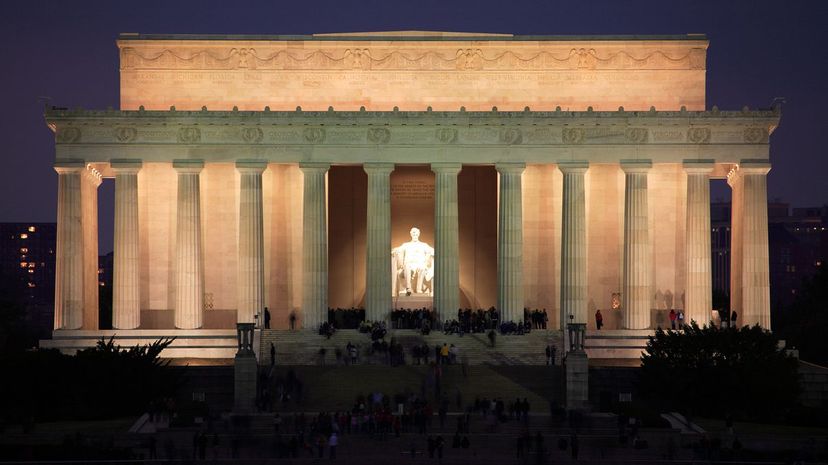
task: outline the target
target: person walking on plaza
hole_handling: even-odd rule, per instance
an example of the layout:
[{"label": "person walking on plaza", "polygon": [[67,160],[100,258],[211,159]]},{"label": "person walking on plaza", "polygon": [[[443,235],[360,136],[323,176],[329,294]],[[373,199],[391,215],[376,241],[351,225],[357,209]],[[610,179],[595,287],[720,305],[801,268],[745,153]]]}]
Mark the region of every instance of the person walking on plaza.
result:
[{"label": "person walking on plaza", "polygon": [[674,309],[671,309],[669,313],[669,317],[671,325],[671,329],[674,330],[676,329],[676,325],[677,315]]},{"label": "person walking on plaza", "polygon": [[275,365],[275,359],[276,353],[275,346],[273,342],[271,342],[270,345],[270,365],[271,367]]},{"label": "person walking on plaza", "polygon": [[600,331],[603,325],[603,317],[600,311],[600,309],[598,309],[595,315],[596,329]]},{"label": "person walking on plaza", "polygon": [[337,432],[333,432],[330,437],[328,441],[330,459],[335,459],[336,457],[336,451],[338,444],[338,437],[336,433]]}]

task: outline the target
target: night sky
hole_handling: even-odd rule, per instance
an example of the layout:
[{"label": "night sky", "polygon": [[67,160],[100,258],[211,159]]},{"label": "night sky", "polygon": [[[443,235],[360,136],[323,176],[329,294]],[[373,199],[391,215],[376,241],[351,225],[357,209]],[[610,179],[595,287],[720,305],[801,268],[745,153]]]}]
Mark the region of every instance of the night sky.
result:
[{"label": "night sky", "polygon": [[[610,0],[524,1],[458,0],[376,1],[317,1],[263,2],[214,0],[182,1],[165,0],[124,2],[110,1],[7,1],[0,9],[0,57],[2,61],[0,131],[0,221],[55,221],[57,176],[52,167],[55,142],[43,119],[44,96],[55,106],[95,109],[118,108],[118,55],[115,43],[118,33],[308,34],[326,32],[405,30],[435,30],[547,35],[608,34],[670,34],[703,33],[709,36],[707,106],[717,105],[723,110],[768,107],[776,96],[786,98],[781,125],[771,137],[772,170],[769,179],[769,198],[790,202],[794,207],[828,204],[828,150],[818,141],[828,130],[828,1],[695,1],[630,1]],[[106,181],[100,190],[101,252],[111,251],[114,185]],[[720,183],[714,183],[713,198],[727,193]]]}]

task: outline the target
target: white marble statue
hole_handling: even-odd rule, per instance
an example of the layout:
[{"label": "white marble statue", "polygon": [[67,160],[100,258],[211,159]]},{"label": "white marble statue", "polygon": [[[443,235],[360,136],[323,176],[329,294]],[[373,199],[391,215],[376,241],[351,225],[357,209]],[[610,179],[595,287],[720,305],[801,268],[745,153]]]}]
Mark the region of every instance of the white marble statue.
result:
[{"label": "white marble statue", "polygon": [[[411,240],[400,245],[392,250],[392,285],[393,295],[408,295],[415,294],[433,295],[432,283],[434,271],[433,265],[434,249],[426,243],[419,241],[420,232],[419,228],[414,227],[410,230]],[[400,289],[402,283],[404,288]]]}]

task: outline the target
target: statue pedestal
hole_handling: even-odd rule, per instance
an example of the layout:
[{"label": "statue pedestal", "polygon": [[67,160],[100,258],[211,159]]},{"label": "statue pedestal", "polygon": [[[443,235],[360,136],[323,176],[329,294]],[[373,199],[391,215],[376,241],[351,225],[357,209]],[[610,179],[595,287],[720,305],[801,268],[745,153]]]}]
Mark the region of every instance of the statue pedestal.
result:
[{"label": "statue pedestal", "polygon": [[393,307],[395,310],[400,309],[417,309],[426,308],[432,311],[433,307],[433,296],[424,294],[416,294],[412,293],[410,296],[402,295],[392,297],[393,303]]}]

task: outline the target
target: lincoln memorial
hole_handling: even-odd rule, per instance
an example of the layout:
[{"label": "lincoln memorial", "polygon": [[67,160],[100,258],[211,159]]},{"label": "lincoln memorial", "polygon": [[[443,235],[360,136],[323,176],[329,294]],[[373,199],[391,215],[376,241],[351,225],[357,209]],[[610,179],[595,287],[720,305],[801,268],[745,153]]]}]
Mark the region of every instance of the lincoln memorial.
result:
[{"label": "lincoln memorial", "polygon": [[[594,313],[601,309],[607,334],[641,336],[662,325],[669,310],[683,310],[687,321],[708,322],[712,317],[710,183],[724,179],[732,189],[731,306],[742,324],[770,327],[766,174],[770,171],[769,138],[781,118],[777,109],[720,109],[705,100],[707,39],[702,35],[656,36],[534,36],[406,31],[295,36],[211,36],[122,34],[117,41],[120,57],[120,109],[49,109],[44,118],[54,133],[58,194],[58,232],[54,337],[42,344],[67,350],[91,345],[101,336],[115,335],[127,344],[161,336],[177,336],[169,356],[224,357],[221,340],[235,340],[236,322],[263,323],[264,307],[270,309],[272,330],[286,330],[293,314],[299,327],[315,331],[333,308],[365,308],[366,320],[386,320],[396,307],[429,307],[442,319],[456,318],[458,308],[497,308],[502,320],[522,321],[525,309],[547,309],[550,329],[559,332],[569,323],[587,323],[587,339],[595,333]],[[113,329],[98,329],[98,186],[106,179],[115,179]]]}]

